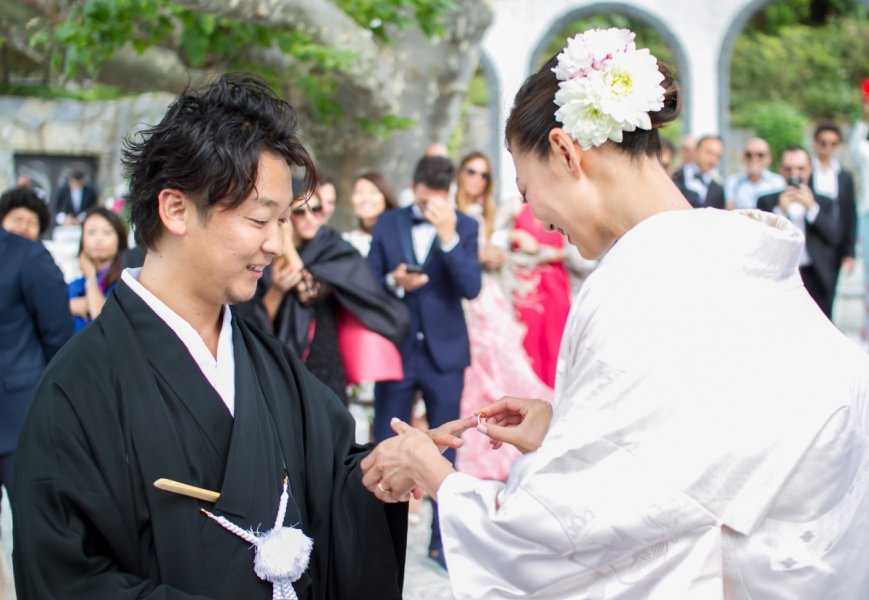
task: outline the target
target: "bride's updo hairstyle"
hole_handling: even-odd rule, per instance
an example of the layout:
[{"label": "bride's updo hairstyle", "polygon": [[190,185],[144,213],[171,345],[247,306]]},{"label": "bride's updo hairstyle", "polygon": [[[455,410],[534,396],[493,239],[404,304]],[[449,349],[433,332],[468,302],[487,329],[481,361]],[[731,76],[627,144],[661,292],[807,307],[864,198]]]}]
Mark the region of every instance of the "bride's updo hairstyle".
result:
[{"label": "bride's updo hairstyle", "polygon": [[[551,58],[539,71],[528,78],[517,93],[505,129],[505,143],[510,152],[533,152],[541,159],[545,159],[550,151],[549,134],[552,129],[564,126],[554,115],[560,109],[555,99],[562,83],[554,72],[558,65],[558,55]],[[681,98],[678,84],[666,67],[659,63],[657,67],[664,79],[659,84],[663,89],[663,105],[659,110],[648,113],[651,124],[650,130],[637,128],[633,131],[624,131],[621,143],[608,140],[604,142],[635,159],[645,156],[661,158],[661,143],[657,129],[664,126],[677,118],[681,109]]]}]

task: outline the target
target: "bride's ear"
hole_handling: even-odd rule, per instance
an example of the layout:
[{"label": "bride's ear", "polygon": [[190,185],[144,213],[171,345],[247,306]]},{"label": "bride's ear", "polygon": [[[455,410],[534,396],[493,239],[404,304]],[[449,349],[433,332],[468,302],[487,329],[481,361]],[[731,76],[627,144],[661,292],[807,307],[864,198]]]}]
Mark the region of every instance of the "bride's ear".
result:
[{"label": "bride's ear", "polygon": [[559,165],[575,177],[579,176],[581,170],[582,150],[572,137],[560,128],[551,129],[548,137],[550,145],[550,160],[554,160]]}]

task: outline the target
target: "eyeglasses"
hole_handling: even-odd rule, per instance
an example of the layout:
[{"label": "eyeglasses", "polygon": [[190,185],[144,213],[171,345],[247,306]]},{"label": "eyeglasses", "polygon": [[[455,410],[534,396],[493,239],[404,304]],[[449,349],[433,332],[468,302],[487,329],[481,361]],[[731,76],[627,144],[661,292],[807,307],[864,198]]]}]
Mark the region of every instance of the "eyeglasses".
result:
[{"label": "eyeglasses", "polygon": [[766,156],[766,152],[759,152],[745,151],[743,156],[747,159],[756,158],[765,158]]},{"label": "eyeglasses", "polygon": [[291,215],[295,217],[300,217],[304,216],[309,212],[315,215],[321,214],[323,211],[322,205],[305,205],[291,209]]},{"label": "eyeglasses", "polygon": [[490,180],[491,176],[489,172],[478,171],[468,167],[463,168],[464,173],[470,176],[479,176],[483,178],[487,182]]}]

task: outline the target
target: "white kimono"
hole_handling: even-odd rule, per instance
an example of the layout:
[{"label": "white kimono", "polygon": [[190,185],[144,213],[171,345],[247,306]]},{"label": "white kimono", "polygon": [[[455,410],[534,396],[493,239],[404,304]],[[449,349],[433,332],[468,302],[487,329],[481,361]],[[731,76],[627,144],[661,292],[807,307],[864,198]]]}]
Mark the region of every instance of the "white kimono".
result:
[{"label": "white kimono", "polygon": [[835,329],[804,290],[797,270],[803,237],[788,221],[757,211],[698,210],[661,213],[632,228],[607,254],[576,297],[560,352],[553,423],[540,449],[515,462],[507,483],[481,481],[460,473],[448,475],[439,491],[440,521],[453,591],[457,598],[718,599],[869,599],[869,455],[868,450],[869,358]]}]

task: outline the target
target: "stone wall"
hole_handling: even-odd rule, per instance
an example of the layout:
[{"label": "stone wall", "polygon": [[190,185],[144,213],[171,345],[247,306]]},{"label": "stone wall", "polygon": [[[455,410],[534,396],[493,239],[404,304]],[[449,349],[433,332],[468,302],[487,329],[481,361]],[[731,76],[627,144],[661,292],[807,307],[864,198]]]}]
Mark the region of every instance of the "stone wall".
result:
[{"label": "stone wall", "polygon": [[0,189],[5,189],[15,184],[14,155],[19,153],[96,157],[98,164],[98,176],[95,184],[102,200],[111,197],[124,186],[120,162],[121,142],[125,136],[145,126],[159,121],[173,97],[167,94],[147,94],[138,96],[108,101],[48,100],[33,98],[0,96]]}]

